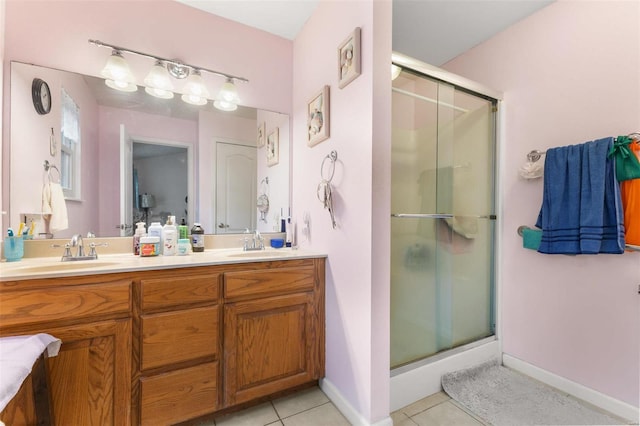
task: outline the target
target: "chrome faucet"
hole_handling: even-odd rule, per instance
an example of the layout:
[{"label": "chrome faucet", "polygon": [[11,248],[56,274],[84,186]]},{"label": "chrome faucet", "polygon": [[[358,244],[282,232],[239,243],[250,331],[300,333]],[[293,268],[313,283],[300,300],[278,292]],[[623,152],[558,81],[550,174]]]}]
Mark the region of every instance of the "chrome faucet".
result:
[{"label": "chrome faucet", "polygon": [[[64,247],[65,250],[61,260],[62,262],[68,261],[91,260],[97,259],[98,257],[96,250],[96,246],[107,246],[107,243],[95,244],[97,243],[91,242],[89,245],[90,249],[89,254],[85,254],[83,240],[82,235],[78,234],[74,234],[69,243],[64,244],[64,246],[59,245],[55,244],[51,247]],[[71,252],[71,247],[77,247],[75,257]]]},{"label": "chrome faucet", "polygon": [[243,249],[245,251],[264,250],[264,239],[260,233],[257,229],[252,233],[247,229],[245,233],[251,234],[251,238],[247,237],[244,238],[244,242]]},{"label": "chrome faucet", "polygon": [[71,239],[70,243],[72,247],[78,247],[77,250],[76,257],[83,257],[85,256],[83,243],[83,239],[81,234],[75,234]]}]

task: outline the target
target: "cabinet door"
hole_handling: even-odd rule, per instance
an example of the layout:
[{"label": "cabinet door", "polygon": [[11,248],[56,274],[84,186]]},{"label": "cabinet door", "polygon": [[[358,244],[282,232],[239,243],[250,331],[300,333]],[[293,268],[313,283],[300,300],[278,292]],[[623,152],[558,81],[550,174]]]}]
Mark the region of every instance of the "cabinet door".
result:
[{"label": "cabinet door", "polygon": [[[130,410],[131,388],[131,320],[123,319],[83,324],[61,328],[48,328],[44,327],[28,330],[23,334],[48,333],[62,340],[62,345],[58,356],[46,359],[49,392],[53,414],[52,425],[129,425],[131,421]],[[35,419],[30,413],[34,413],[34,404],[30,376],[24,383],[19,393],[10,404],[11,408],[4,411],[1,418],[7,425],[18,426],[36,424]]]},{"label": "cabinet door", "polygon": [[50,381],[49,390],[52,400],[54,425],[130,425],[131,375],[131,320],[111,320],[56,329],[51,329],[44,331],[61,339],[63,343],[57,357],[46,359]]},{"label": "cabinet door", "polygon": [[314,363],[315,353],[319,351],[312,293],[299,293],[290,295],[226,304],[224,310],[224,389],[225,407],[244,402],[317,379],[317,369]]}]

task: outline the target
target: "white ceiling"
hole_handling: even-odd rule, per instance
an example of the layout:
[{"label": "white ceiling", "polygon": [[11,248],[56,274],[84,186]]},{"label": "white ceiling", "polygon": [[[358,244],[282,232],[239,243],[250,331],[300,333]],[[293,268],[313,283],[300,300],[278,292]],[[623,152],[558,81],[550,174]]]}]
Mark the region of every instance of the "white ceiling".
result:
[{"label": "white ceiling", "polygon": [[[393,0],[393,50],[400,52],[433,65],[439,66],[556,0]],[[175,0],[184,4],[293,40],[316,8],[320,0]]]},{"label": "white ceiling", "polygon": [[290,40],[294,39],[318,5],[319,0],[175,0],[179,2],[225,18],[251,26]]},{"label": "white ceiling", "polygon": [[399,0],[393,0],[393,50],[436,66],[441,65],[488,39],[522,19],[553,2],[553,0]]}]

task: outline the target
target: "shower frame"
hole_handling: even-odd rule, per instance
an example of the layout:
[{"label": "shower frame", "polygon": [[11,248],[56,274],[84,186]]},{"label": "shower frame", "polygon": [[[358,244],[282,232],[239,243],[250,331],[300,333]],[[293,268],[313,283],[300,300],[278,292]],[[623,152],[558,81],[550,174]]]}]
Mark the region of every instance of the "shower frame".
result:
[{"label": "shower frame", "polygon": [[[495,328],[494,335],[460,346],[436,354],[390,370],[391,380],[391,412],[441,390],[440,379],[442,374],[496,357],[500,357],[502,353],[501,341],[500,289],[500,271],[497,260],[501,257],[501,247],[500,242],[502,233],[501,222],[496,220],[494,231],[494,255],[493,259],[494,293],[493,299],[495,320]],[[503,94],[481,84],[399,53],[393,52],[392,63],[430,78],[450,84],[456,88],[479,96],[496,100],[494,176],[494,210],[497,217],[501,217],[501,160],[501,146],[503,103]]]}]

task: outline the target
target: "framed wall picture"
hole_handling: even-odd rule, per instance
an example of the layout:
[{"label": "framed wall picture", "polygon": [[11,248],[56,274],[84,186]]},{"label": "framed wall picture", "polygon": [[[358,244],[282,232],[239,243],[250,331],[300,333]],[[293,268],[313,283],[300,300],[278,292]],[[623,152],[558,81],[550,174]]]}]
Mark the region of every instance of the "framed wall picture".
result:
[{"label": "framed wall picture", "polygon": [[311,147],[329,138],[329,86],[325,85],[321,91],[314,96],[308,104],[308,123],[307,144]]},{"label": "framed wall picture", "polygon": [[279,160],[279,128],[276,127],[267,137],[266,141],[267,149],[267,165],[272,166],[278,164]]},{"label": "framed wall picture", "polygon": [[265,144],[266,137],[265,126],[265,122],[263,121],[259,123],[258,122],[257,133],[257,147],[259,148],[264,146]]},{"label": "framed wall picture", "polygon": [[342,89],[361,74],[361,51],[360,47],[361,43],[361,31],[360,27],[356,27],[354,31],[342,42],[338,48],[338,68],[339,81],[338,86]]}]

